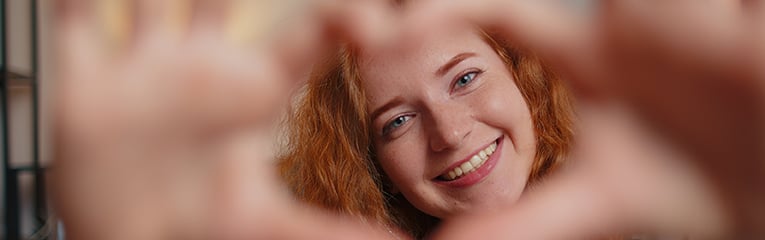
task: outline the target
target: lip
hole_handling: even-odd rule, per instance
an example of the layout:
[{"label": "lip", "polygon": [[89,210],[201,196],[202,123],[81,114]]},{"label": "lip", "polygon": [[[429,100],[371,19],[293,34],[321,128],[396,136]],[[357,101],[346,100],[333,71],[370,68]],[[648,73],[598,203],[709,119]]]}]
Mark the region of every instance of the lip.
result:
[{"label": "lip", "polygon": [[[493,154],[488,158],[484,164],[474,171],[455,180],[449,181],[434,180],[437,184],[442,185],[447,187],[458,188],[462,188],[471,186],[476,184],[480,182],[484,179],[491,173],[502,154],[502,144],[504,141],[504,135],[496,140],[497,144],[497,148]],[[473,156],[490,145],[490,143],[472,154],[467,158],[452,165],[443,173],[441,175],[448,173],[448,171],[455,168],[463,163],[467,161]]]}]

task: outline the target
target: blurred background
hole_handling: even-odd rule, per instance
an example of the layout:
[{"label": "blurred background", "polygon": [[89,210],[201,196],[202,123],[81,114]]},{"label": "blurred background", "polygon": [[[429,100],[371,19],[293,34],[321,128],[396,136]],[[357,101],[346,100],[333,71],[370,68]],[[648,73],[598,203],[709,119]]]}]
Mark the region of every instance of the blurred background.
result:
[{"label": "blurred background", "polygon": [[45,121],[45,98],[51,78],[49,64],[51,53],[46,42],[52,38],[50,34],[52,1],[24,0],[0,0],[0,69],[1,73],[0,84],[0,154],[2,161],[0,192],[0,206],[2,226],[0,239],[57,239],[55,219],[48,210],[44,176],[47,167],[52,159],[48,138],[49,134]]}]

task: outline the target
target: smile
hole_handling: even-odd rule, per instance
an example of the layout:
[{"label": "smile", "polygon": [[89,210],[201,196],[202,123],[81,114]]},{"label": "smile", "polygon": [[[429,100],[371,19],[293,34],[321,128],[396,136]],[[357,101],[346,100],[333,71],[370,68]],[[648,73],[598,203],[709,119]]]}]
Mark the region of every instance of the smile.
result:
[{"label": "smile", "polygon": [[505,137],[503,136],[477,151],[471,156],[456,163],[443,173],[434,179],[433,180],[439,185],[450,188],[463,188],[472,186],[481,182],[489,175],[497,164],[502,154],[502,146]]},{"label": "smile", "polygon": [[484,164],[495,151],[497,147],[497,140],[487,147],[483,149],[476,154],[472,156],[469,160],[452,169],[439,177],[447,181],[450,181],[461,178],[461,177],[473,172]]}]

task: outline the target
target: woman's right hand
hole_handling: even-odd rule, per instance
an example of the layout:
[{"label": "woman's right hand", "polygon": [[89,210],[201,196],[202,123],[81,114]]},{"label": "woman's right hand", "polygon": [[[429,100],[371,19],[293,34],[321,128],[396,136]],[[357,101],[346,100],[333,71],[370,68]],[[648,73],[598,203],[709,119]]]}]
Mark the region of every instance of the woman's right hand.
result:
[{"label": "woman's right hand", "polygon": [[[277,179],[273,165],[274,123],[285,109],[293,87],[304,77],[303,72],[324,49],[325,40],[344,38],[376,38],[370,29],[383,29],[372,15],[360,15],[373,9],[383,19],[384,8],[372,1],[340,6],[338,1],[313,1],[313,7],[302,5],[310,2],[261,1],[181,0],[92,1],[56,0],[56,77],[53,107],[56,159],[50,173],[54,202],[66,228],[67,239],[277,239],[340,238],[355,239],[389,235],[371,226],[304,207],[294,202]],[[331,28],[335,35],[322,35]]]}]

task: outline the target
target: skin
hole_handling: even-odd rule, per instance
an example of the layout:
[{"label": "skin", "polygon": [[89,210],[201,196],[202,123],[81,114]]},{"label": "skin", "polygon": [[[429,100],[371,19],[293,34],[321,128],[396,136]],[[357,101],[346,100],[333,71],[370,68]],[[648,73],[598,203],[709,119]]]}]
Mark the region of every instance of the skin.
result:
[{"label": "skin", "polygon": [[[394,191],[399,192],[419,210],[442,219],[475,210],[484,210],[514,203],[518,200],[526,185],[536,149],[536,141],[529,109],[511,74],[500,57],[482,38],[479,32],[473,31],[468,25],[460,28],[439,31],[412,44],[407,50],[364,53],[361,60],[361,72],[364,89],[369,99],[368,104],[373,120],[373,137],[378,161],[394,186]],[[478,169],[489,169],[488,174],[475,183],[467,186],[448,185],[438,177],[499,139],[503,139],[494,155],[500,157],[493,169],[486,163]],[[478,171],[470,174],[478,175]]]},{"label": "skin", "polygon": [[[240,1],[112,1],[63,0],[54,2],[56,36],[53,40],[55,76],[49,109],[53,120],[55,162],[46,175],[50,181],[52,202],[66,228],[66,239],[79,239],[388,239],[389,233],[366,224],[305,207],[293,201],[279,183],[272,166],[273,137],[270,133],[274,119],[285,105],[292,84],[301,78],[293,76],[323,50],[321,31],[304,31],[300,28],[288,28],[277,33],[232,23],[230,19],[237,19],[229,9],[249,9]],[[384,8],[371,1],[340,5],[334,1],[319,1],[291,19],[296,26],[315,26],[314,30],[330,28],[337,34],[327,37],[334,42],[340,35],[347,39],[377,39],[376,35],[360,29],[381,29],[382,20],[367,14],[361,20],[358,14],[374,10],[380,18],[385,16]],[[117,35],[105,17],[121,18],[133,25]],[[258,18],[252,22],[274,25],[255,9],[242,11]],[[172,17],[180,8],[194,12],[186,19]],[[103,5],[125,3],[115,12],[105,12]],[[249,39],[243,36],[270,36],[266,38]]]},{"label": "skin", "polygon": [[[687,159],[671,158],[698,167],[723,200],[732,220],[729,232],[741,234],[717,239],[761,239],[765,197],[757,186],[764,182],[763,154],[762,147],[763,125],[759,118],[736,117],[743,113],[763,114],[765,84],[760,63],[765,60],[763,5],[749,0],[745,8],[730,0],[706,1],[707,5],[689,0],[667,1],[612,1],[597,11],[598,21],[582,21],[533,1],[436,1],[408,9],[416,17],[401,26],[450,26],[443,19],[466,18],[499,26],[512,39],[527,44],[560,69],[585,96],[620,101],[632,109],[641,109],[638,120],[650,119],[648,129],[661,130],[655,139],[642,140],[631,134],[615,134],[611,127],[637,120],[601,116],[603,121],[590,121],[599,115],[587,114],[592,127],[581,140],[589,164],[547,183],[525,196],[522,202],[492,214],[448,222],[433,239],[564,239],[628,227],[662,228],[700,234],[718,231],[721,225],[695,221],[721,218],[693,201],[705,198],[689,196],[660,177],[645,177],[653,170],[645,159],[660,159],[636,144],[662,139],[684,147],[670,146],[696,156]],[[269,166],[252,167],[249,159],[265,157],[262,150],[243,155],[240,146],[253,144],[240,127],[262,124],[264,116],[276,115],[267,99],[287,95],[277,87],[291,71],[270,67],[253,75],[231,76],[232,65],[206,63],[241,62],[235,53],[248,52],[231,46],[231,40],[206,37],[227,14],[211,12],[219,8],[202,7],[197,9],[203,18],[186,27],[197,35],[166,30],[164,1],[136,1],[136,31],[122,50],[114,48],[94,25],[100,22],[90,1],[55,1],[57,67],[54,108],[56,150],[56,166],[50,176],[54,202],[66,226],[67,238],[80,239],[352,239],[389,236],[387,232],[375,232],[337,218],[300,210],[279,193],[276,181],[268,176]],[[281,59],[292,59],[284,52],[258,54],[257,59],[263,66],[237,65],[234,72],[247,73]],[[693,108],[706,99],[730,99],[727,92],[754,105],[718,104],[716,108]],[[373,33],[349,36],[363,40],[372,40],[384,25],[347,28]],[[603,148],[602,143],[617,144],[637,151],[629,159],[608,157],[621,156],[622,151]],[[374,23],[329,10],[327,14],[342,23]],[[707,83],[693,89],[676,82],[683,79],[700,79]],[[746,137],[731,138],[718,136],[740,127],[746,129]],[[640,180],[641,188],[620,187],[628,179]],[[278,45],[311,50],[319,47],[293,43]],[[204,0],[194,1],[224,7],[225,0]],[[722,149],[737,155],[707,154],[709,150]],[[125,91],[140,85],[154,91]],[[243,78],[265,80],[249,85]],[[628,125],[618,128],[644,134]],[[209,132],[216,132],[220,137],[211,141]],[[252,199],[260,199],[269,204],[253,204]],[[241,108],[242,102],[252,103],[252,108]],[[695,124],[677,124],[691,118]],[[630,196],[651,196],[651,201]],[[187,73],[196,67],[201,74]],[[672,111],[692,108],[695,112]],[[631,34],[643,36],[636,42]],[[198,156],[195,162],[184,156]],[[683,207],[685,211],[666,211]]]},{"label": "skin", "polygon": [[[575,15],[546,1],[452,1],[448,3],[424,1],[410,12],[422,28],[444,26],[447,18],[456,21],[468,19],[500,28],[508,37],[533,49],[561,72],[578,94],[578,101],[589,104],[590,112],[577,111],[585,128],[578,137],[577,155],[571,161],[585,160],[580,166],[559,178],[546,180],[537,193],[525,194],[523,202],[505,210],[449,223],[433,238],[448,239],[483,238],[526,239],[569,239],[573,237],[634,228],[668,230],[708,239],[750,239],[764,236],[765,194],[753,187],[764,182],[762,106],[765,86],[761,65],[765,58],[762,23],[765,18],[765,5],[758,1],[709,0],[703,4],[689,0],[671,1],[606,1],[593,11],[591,17]],[[686,170],[699,170],[701,176],[696,178],[678,168],[664,166],[673,163],[687,164]],[[646,147],[656,143],[680,153],[683,157]],[[690,181],[706,191],[671,184]],[[634,137],[648,132],[651,137]]]}]

